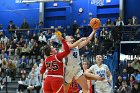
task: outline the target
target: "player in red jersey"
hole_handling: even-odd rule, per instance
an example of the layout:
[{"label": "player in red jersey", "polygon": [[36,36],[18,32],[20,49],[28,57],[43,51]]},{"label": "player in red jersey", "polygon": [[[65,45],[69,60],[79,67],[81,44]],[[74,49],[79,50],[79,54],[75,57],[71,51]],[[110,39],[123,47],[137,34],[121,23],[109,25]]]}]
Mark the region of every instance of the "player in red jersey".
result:
[{"label": "player in red jersey", "polygon": [[72,82],[67,93],[79,93],[78,83],[77,83],[75,79],[73,77]]},{"label": "player in red jersey", "polygon": [[62,37],[61,35],[56,37],[58,37],[58,41],[59,39],[62,43],[64,48],[64,51],[62,52],[57,53],[56,49],[52,46],[49,46],[47,45],[43,48],[47,57],[46,59],[45,57],[45,62],[44,62],[42,67],[40,71],[42,75],[44,73],[47,68],[48,70],[48,74],[44,82],[43,88],[44,92],[42,93],[64,93],[64,89],[63,86],[64,82],[63,73],[64,75],[63,71],[63,67],[64,69],[62,59],[67,56],[70,52],[70,51],[69,47],[65,41]]}]

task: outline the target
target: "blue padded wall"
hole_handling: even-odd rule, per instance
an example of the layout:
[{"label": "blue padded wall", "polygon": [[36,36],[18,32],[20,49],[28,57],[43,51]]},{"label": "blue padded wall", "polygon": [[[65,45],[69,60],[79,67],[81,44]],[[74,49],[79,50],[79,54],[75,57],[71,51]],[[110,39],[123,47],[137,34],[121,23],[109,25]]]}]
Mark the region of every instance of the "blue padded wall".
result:
[{"label": "blue padded wall", "polygon": [[10,20],[13,20],[14,24],[18,27],[20,27],[22,23],[24,18],[26,18],[26,19],[29,24],[31,28],[33,28],[38,24],[39,20],[39,3],[26,4],[16,3],[14,2],[17,0],[0,0],[0,24],[3,24],[3,27],[7,29],[8,24]]}]

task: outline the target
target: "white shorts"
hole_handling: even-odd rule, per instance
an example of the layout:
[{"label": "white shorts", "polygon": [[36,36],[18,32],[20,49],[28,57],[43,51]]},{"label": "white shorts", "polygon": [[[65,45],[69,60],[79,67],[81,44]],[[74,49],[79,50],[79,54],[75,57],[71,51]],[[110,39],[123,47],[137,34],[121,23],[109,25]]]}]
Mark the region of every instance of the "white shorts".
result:
[{"label": "white shorts", "polygon": [[83,75],[83,71],[80,66],[81,65],[76,65],[78,66],[66,66],[65,69],[65,83],[71,83],[73,78],[74,76],[76,80],[77,79],[82,75]]},{"label": "white shorts", "polygon": [[103,81],[99,82],[95,82],[95,93],[111,93],[112,91],[112,86],[107,82],[103,82],[105,81],[101,82]]}]

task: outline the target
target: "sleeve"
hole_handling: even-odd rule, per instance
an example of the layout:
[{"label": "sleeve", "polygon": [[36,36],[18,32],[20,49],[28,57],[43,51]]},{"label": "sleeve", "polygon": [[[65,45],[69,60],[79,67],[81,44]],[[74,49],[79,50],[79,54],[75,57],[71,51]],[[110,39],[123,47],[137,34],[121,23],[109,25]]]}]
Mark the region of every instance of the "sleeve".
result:
[{"label": "sleeve", "polygon": [[41,75],[42,73],[43,75],[46,70],[46,68],[45,61],[44,61],[40,71]]},{"label": "sleeve", "polygon": [[106,72],[107,71],[109,71],[109,69],[107,65],[105,65]]},{"label": "sleeve", "polygon": [[93,65],[89,68],[90,72],[94,73],[94,67],[96,66]]},{"label": "sleeve", "polygon": [[64,47],[64,51],[57,54],[56,56],[58,60],[62,61],[63,58],[67,56],[70,52],[70,49],[65,40],[64,39],[61,41]]}]

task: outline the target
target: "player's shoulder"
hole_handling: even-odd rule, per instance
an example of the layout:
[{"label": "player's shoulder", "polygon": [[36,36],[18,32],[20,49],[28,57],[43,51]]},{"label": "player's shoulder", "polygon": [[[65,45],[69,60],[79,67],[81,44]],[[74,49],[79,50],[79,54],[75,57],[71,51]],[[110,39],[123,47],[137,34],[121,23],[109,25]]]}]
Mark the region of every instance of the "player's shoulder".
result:
[{"label": "player's shoulder", "polygon": [[107,67],[107,65],[106,64],[102,64],[102,66]]},{"label": "player's shoulder", "polygon": [[108,65],[104,64],[102,64],[103,69],[104,68],[108,68]]},{"label": "player's shoulder", "polygon": [[95,64],[90,67],[91,68],[96,68],[97,66],[97,64]]},{"label": "player's shoulder", "polygon": [[49,60],[54,58],[54,55],[50,55],[52,56],[49,56],[45,58],[45,62],[47,62]]}]

